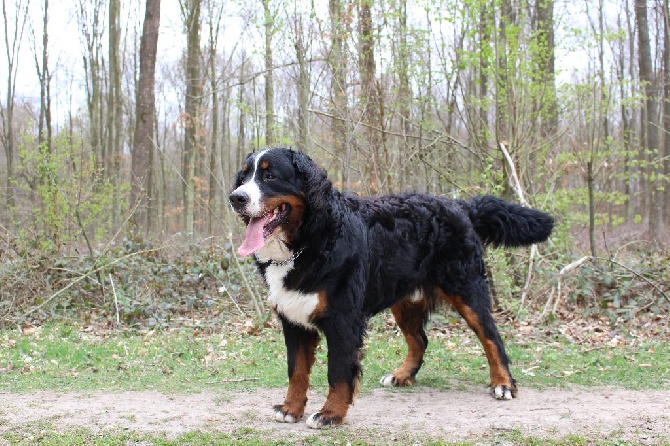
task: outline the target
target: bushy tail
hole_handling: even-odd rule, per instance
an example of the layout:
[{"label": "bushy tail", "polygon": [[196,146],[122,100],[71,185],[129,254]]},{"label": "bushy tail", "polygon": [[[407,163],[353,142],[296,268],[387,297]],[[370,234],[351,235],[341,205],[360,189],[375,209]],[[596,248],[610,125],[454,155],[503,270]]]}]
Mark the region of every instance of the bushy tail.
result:
[{"label": "bushy tail", "polygon": [[546,241],[552,232],[554,221],[552,216],[544,212],[508,202],[499,198],[487,195],[476,197],[469,203],[469,217],[473,224],[475,230],[481,238],[483,243],[498,246],[502,245],[510,247],[516,247]]}]

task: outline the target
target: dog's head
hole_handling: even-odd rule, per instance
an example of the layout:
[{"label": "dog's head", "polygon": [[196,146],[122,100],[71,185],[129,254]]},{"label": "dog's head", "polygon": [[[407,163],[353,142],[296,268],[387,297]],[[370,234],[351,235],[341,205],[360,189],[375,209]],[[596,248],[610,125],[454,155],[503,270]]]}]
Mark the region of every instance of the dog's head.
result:
[{"label": "dog's head", "polygon": [[241,216],[247,226],[245,238],[238,250],[239,255],[247,256],[255,253],[275,239],[281,242],[283,246],[289,246],[302,224],[306,214],[325,207],[330,187],[325,171],[321,169],[304,153],[282,148],[269,148],[252,153],[247,156],[241,169],[237,175],[234,189],[229,198],[234,211]]}]

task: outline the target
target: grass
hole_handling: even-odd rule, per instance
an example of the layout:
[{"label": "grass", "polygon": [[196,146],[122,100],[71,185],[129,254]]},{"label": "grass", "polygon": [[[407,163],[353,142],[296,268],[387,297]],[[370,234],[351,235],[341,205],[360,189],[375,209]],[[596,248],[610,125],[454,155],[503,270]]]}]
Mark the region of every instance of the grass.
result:
[{"label": "grass", "polygon": [[372,430],[352,430],[345,427],[333,430],[325,430],[303,438],[289,437],[282,439],[268,438],[267,433],[246,428],[242,428],[231,434],[197,431],[170,437],[160,434],[146,434],[109,432],[95,433],[85,429],[79,429],[65,433],[59,433],[53,426],[40,424],[32,426],[22,433],[7,434],[2,437],[11,444],[18,446],[39,444],[43,446],[72,446],[76,445],[115,446],[139,445],[146,446],[182,446],[196,445],[229,446],[235,445],[260,446],[308,445],[312,446],[339,445],[358,446],[371,445],[396,445],[419,444],[426,446],[470,446],[485,444],[540,446],[615,446],[635,444],[623,440],[614,435],[607,438],[592,439],[571,435],[556,439],[549,439],[525,435],[516,430],[496,433],[492,437],[476,441],[446,442],[442,440],[409,434],[390,439],[378,431]]},{"label": "grass", "polygon": [[[107,390],[159,390],[165,392],[197,392],[207,389],[247,389],[259,387],[283,387],[286,383],[285,349],[280,331],[274,327],[264,328],[252,335],[234,329],[223,333],[203,335],[191,330],[171,331],[125,331],[106,333],[86,332],[67,325],[48,325],[28,332],[0,331],[0,385],[0,391],[15,392],[45,389],[68,391]],[[533,342],[507,335],[508,354],[514,361],[512,372],[521,386],[539,388],[572,385],[594,386],[609,385],[632,389],[651,389],[668,388],[670,383],[670,343],[651,341],[629,344],[582,347],[561,339],[540,339]],[[424,366],[418,376],[420,385],[442,389],[458,386],[485,385],[488,379],[488,367],[478,340],[467,330],[454,330],[447,333],[432,332]],[[367,340],[362,391],[376,388],[379,377],[395,368],[405,356],[404,339],[392,330],[372,326]],[[312,375],[312,388],[326,387],[326,347],[323,341],[317,353],[317,360]]]},{"label": "grass", "polygon": [[261,446],[308,445],[312,446],[339,445],[361,446],[366,445],[396,445],[419,444],[426,446],[472,446],[482,444],[482,440],[487,444],[541,446],[615,446],[632,444],[617,438],[616,434],[608,438],[592,439],[571,435],[556,439],[549,439],[525,435],[516,430],[505,432],[497,432],[490,437],[476,441],[448,442],[419,435],[405,434],[390,438],[384,433],[374,429],[354,430],[344,427],[336,429],[320,431],[316,434],[301,437],[291,436],[284,438],[268,438],[268,433],[249,428],[241,428],[231,434],[196,431],[170,437],[163,434],[141,434],[130,432],[95,432],[85,429],[77,429],[65,433],[59,432],[53,425],[43,424],[34,424],[26,427],[22,432],[7,434],[0,437],[15,446],[39,444],[43,446],[73,446],[77,445],[114,446],[140,445],[145,446],[184,446],[195,445],[230,446],[234,445]]},{"label": "grass", "polygon": [[[0,392],[26,392],[40,390],[86,392],[90,391],[157,390],[166,393],[212,392],[286,386],[285,349],[279,328],[271,326],[249,334],[242,324],[230,324],[227,332],[207,334],[191,329],[168,331],[117,331],[81,329],[70,325],[54,324],[32,329],[0,331]],[[670,343],[656,341],[609,343],[581,346],[561,337],[530,337],[517,335],[511,329],[505,335],[508,352],[515,362],[511,370],[522,387],[540,388],[607,385],[633,389],[670,389]],[[178,435],[115,431],[93,431],[86,428],[65,431],[50,423],[27,423],[17,432],[0,434],[0,444],[33,445],[192,445],[201,444],[224,445],[274,445],[297,444],[291,433],[272,424],[269,431],[260,431],[248,426],[232,432],[190,432]],[[486,385],[488,378],[488,367],[479,343],[469,330],[459,326],[447,329],[438,321],[429,334],[430,344],[425,364],[419,375],[419,386],[443,389],[460,389]],[[302,431],[299,444],[311,445],[340,444],[364,445],[389,444],[465,445],[482,443],[536,445],[623,445],[615,433],[603,438],[570,437],[550,439],[533,437],[516,431],[486,433],[475,442],[450,443],[409,432],[390,439],[388,433],[374,428],[354,431],[346,425],[341,428],[314,433]],[[362,393],[377,388],[379,377],[395,368],[405,356],[404,339],[382,319],[373,322],[367,338]],[[326,393],[326,348],[323,341],[318,351],[311,382],[316,391]],[[222,392],[221,403],[225,404],[226,392]]]}]

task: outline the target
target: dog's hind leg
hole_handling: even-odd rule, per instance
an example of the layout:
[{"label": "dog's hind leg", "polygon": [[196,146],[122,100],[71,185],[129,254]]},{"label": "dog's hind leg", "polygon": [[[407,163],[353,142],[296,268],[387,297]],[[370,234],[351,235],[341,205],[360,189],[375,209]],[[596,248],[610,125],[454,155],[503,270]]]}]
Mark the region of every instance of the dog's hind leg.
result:
[{"label": "dog's hind leg", "polygon": [[407,355],[401,366],[392,373],[383,376],[380,381],[381,386],[412,386],[415,382],[415,377],[423,363],[423,357],[428,344],[428,340],[424,330],[424,326],[429,312],[429,308],[426,299],[421,296],[421,293],[417,293],[418,299],[407,298],[397,303],[390,308],[407,344]]},{"label": "dog's hind leg", "polygon": [[509,370],[509,361],[505,351],[503,343],[493,318],[491,304],[487,286],[483,278],[479,282],[470,287],[471,292],[463,296],[443,294],[446,301],[450,303],[465,320],[470,328],[476,333],[482,345],[488,361],[490,372],[490,388],[493,397],[497,399],[511,399],[517,396],[517,386]]},{"label": "dog's hind leg", "polygon": [[275,420],[279,422],[290,423],[298,422],[303,416],[307,399],[307,393],[311,368],[315,360],[315,350],[319,340],[318,333],[293,324],[282,318],[284,336],[287,349],[287,355],[289,383],[286,398],[283,404],[274,405]]}]

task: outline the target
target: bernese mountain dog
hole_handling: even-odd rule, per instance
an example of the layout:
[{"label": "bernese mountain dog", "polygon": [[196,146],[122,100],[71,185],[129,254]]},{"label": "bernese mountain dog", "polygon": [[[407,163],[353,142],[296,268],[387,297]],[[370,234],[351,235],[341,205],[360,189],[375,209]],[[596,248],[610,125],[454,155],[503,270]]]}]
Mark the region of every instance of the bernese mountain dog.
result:
[{"label": "bernese mountain dog", "polygon": [[275,421],[296,423],[304,416],[311,368],[315,359],[315,350],[322,334],[327,344],[329,394],[322,408],[308,417],[306,423],[313,428],[338,425],[343,422],[358,390],[361,373],[361,354],[368,318],[389,307],[407,343],[407,356],[398,369],[380,379],[383,386],[412,386],[422,364],[428,341],[424,328],[430,313],[442,302],[447,302],[461,315],[480,340],[490,368],[490,390],[494,398],[507,401],[517,395],[517,386],[509,371],[509,361],[493,318],[483,256],[483,245],[521,246],[546,241],[552,231],[553,219],[550,215],[490,196],[482,196],[466,201],[418,193],[363,197],[336,190],[323,170],[304,153],[284,148],[269,148],[249,154],[239,172],[229,200],[234,210],[246,224],[246,235],[237,252],[242,256],[252,256],[269,289],[268,302],[281,321],[287,350],[288,388],[285,401],[274,407]]}]

